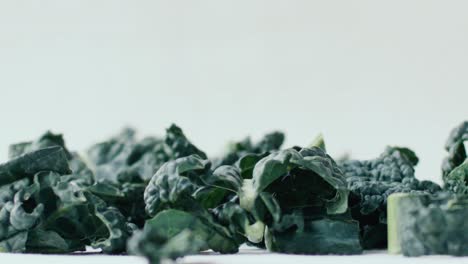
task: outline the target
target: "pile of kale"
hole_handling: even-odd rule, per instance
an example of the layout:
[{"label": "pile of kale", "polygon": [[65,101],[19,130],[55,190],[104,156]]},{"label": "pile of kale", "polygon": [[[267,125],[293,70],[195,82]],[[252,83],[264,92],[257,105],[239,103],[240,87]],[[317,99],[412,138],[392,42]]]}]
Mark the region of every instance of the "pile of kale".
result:
[{"label": "pile of kale", "polygon": [[468,161],[464,143],[468,138],[468,122],[464,122],[452,132],[446,146],[449,155],[443,164],[444,188],[430,181],[419,181],[414,174],[418,159],[414,151],[401,147],[389,147],[377,158],[370,160],[346,160],[336,161],[328,155],[321,137],[308,147],[281,148],[285,137],[281,132],[269,133],[256,143],[247,138],[231,144],[223,156],[209,159],[205,153],[189,141],[180,128],[174,125],[170,126],[163,137],[147,137],[140,140],[133,129],[127,128],[108,140],[91,146],[85,153],[79,154],[68,149],[62,136],[48,132],[34,141],[15,144],[9,147],[9,161],[0,165],[0,252],[55,253],[69,253],[85,250],[88,245],[109,254],[133,254],[146,256],[153,264],[163,259],[173,259],[206,250],[222,253],[236,253],[244,243],[274,252],[301,254],[359,254],[365,249],[387,248],[387,198],[393,193],[464,195],[468,194]]}]

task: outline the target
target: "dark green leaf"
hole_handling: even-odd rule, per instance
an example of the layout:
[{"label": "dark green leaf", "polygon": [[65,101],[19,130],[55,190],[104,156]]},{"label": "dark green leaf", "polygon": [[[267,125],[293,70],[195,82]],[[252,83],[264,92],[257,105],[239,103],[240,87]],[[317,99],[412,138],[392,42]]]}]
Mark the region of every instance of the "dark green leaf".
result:
[{"label": "dark green leaf", "polygon": [[0,186],[6,184],[25,178],[31,177],[38,172],[43,171],[54,171],[63,174],[67,174],[71,173],[68,163],[65,151],[60,147],[50,147],[24,154],[5,163],[0,165]]}]

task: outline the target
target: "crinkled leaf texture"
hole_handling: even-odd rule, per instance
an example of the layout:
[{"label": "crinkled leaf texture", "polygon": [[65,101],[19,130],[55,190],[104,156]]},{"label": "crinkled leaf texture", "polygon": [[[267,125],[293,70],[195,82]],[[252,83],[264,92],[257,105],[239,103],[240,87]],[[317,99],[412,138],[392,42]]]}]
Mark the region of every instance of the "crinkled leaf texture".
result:
[{"label": "crinkled leaf texture", "polygon": [[164,259],[175,259],[184,255],[196,253],[202,250],[209,249],[223,253],[234,253],[238,251],[239,243],[230,237],[230,233],[222,226],[214,222],[214,219],[205,211],[200,211],[190,212],[173,209],[168,209],[160,212],[151,219],[147,221],[143,230],[135,233],[128,243],[128,247],[129,253],[133,254],[146,256],[152,263],[158,263]]},{"label": "crinkled leaf texture", "polygon": [[237,163],[240,159],[247,155],[260,155],[264,156],[270,153],[270,152],[279,150],[283,144],[285,138],[284,133],[278,131],[274,131],[265,135],[257,142],[253,143],[248,137],[243,140],[237,142],[233,142],[229,144],[228,149],[225,154],[221,157],[214,160],[214,168],[224,165],[233,165]]},{"label": "crinkled leaf texture", "polygon": [[3,251],[14,252],[66,253],[85,249],[86,244],[101,248],[107,253],[117,253],[125,251],[127,237],[131,236],[131,231],[128,227],[125,218],[117,209],[107,206],[104,202],[86,190],[95,182],[92,172],[76,153],[69,152],[65,147],[62,136],[48,132],[35,141],[17,144],[10,146],[10,161],[0,166],[0,198],[0,243]]},{"label": "crinkled leaf texture", "polygon": [[31,233],[33,229],[39,225],[47,212],[49,203],[53,203],[53,201],[40,201],[36,197],[48,195],[46,193],[42,193],[36,181],[37,176],[48,172],[59,175],[58,173],[66,174],[71,172],[67,160],[67,155],[63,148],[56,146],[52,146],[26,153],[18,152],[16,156],[5,164],[0,165],[0,186],[0,190],[2,191],[0,205],[0,247],[2,251],[13,252],[21,252],[30,251],[28,247],[34,239],[36,233]]},{"label": "crinkled leaf texture", "polygon": [[[197,155],[193,155],[186,157],[177,159],[166,163],[158,170],[149,183],[145,191],[144,197],[146,206],[147,213],[155,218],[147,221],[146,225],[153,223],[157,223],[164,222],[160,219],[173,219],[168,222],[167,230],[176,230],[180,231],[190,227],[185,223],[199,223],[196,228],[191,229],[193,233],[199,240],[204,242],[206,247],[222,253],[230,253],[237,252],[239,246],[244,240],[239,240],[224,226],[220,224],[203,202],[196,198],[198,191],[204,187],[202,178],[206,178],[205,174],[210,176],[210,164],[208,160],[203,159]],[[185,224],[175,221],[174,219],[181,219]],[[178,217],[173,217],[170,215],[178,215]]]},{"label": "crinkled leaf texture", "polygon": [[445,178],[445,188],[455,193],[460,194],[468,194],[468,159],[466,159],[463,163],[453,169]]},{"label": "crinkled leaf texture", "polygon": [[102,182],[98,182],[86,189],[88,191],[105,201],[107,205],[117,208],[125,217],[127,222],[134,224],[141,229],[144,225],[145,220],[149,218],[145,210],[145,205],[143,197],[144,191],[147,185],[143,183],[128,183],[118,184],[104,181]]},{"label": "crinkled leaf texture", "polygon": [[9,158],[12,159],[26,153],[36,151],[41,149],[55,146],[60,147],[65,151],[67,158],[71,159],[72,156],[70,152],[66,149],[65,142],[61,134],[55,134],[49,131],[48,131],[42,135],[34,141],[28,142],[24,142],[10,145],[8,153]]},{"label": "crinkled leaf texture", "polygon": [[[254,198],[262,192],[272,193],[279,203],[283,213],[287,213],[295,208],[300,207],[304,209],[314,209],[321,210],[325,208],[327,214],[340,214],[346,212],[347,208],[347,204],[348,192],[345,179],[338,167],[331,157],[326,154],[322,149],[315,147],[310,148],[296,149],[287,149],[273,153],[259,161],[254,167],[252,183],[254,190]],[[244,199],[241,194],[240,199]]]},{"label": "crinkled leaf texture", "polygon": [[211,249],[217,252],[226,253],[234,253],[238,251],[239,244],[234,241],[230,236],[230,233],[222,226],[215,222],[213,218],[206,212],[189,212],[173,209],[169,209],[159,213],[153,218],[147,221],[147,224],[158,230],[160,234],[166,237],[171,237],[187,229],[191,230],[193,235],[198,242],[199,245],[204,245],[198,250]]},{"label": "crinkled leaf texture", "polygon": [[147,182],[154,174],[165,162],[194,154],[206,159],[206,154],[190,142],[179,127],[173,124],[166,130],[166,134],[164,138],[147,137],[141,140],[136,139],[135,130],[128,128],[124,129],[120,134],[106,141],[93,145],[87,152],[88,159],[93,168],[97,181],[102,183],[102,181],[115,183],[124,182]]},{"label": "crinkled leaf texture", "polygon": [[[214,210],[217,217],[228,226],[232,232],[241,234],[246,237],[253,243],[261,243],[264,239],[268,249],[277,252],[303,254],[356,254],[362,251],[359,241],[359,230],[358,223],[352,220],[347,210],[347,202],[348,192],[345,179],[337,165],[323,150],[317,147],[310,148],[295,148],[278,151],[260,159],[251,159],[255,162],[248,162],[248,167],[253,167],[252,177],[242,178],[241,161],[235,166],[219,166],[209,178],[204,180],[208,185],[238,193],[239,197],[218,207]],[[343,230],[339,232],[343,237],[334,233],[338,228]],[[319,231],[318,227],[325,228]],[[289,247],[288,244],[297,246]]]},{"label": "crinkled leaf texture", "polygon": [[448,156],[444,160],[442,167],[443,176],[447,176],[453,169],[463,163],[467,159],[467,155],[466,150],[464,144],[465,141],[468,141],[468,121],[464,121],[456,127],[451,131],[449,137],[446,142],[445,147],[446,151],[448,152]]},{"label": "crinkled leaf texture", "polygon": [[165,209],[174,208],[185,208],[186,206],[190,207],[190,201],[195,199],[192,196],[197,188],[196,182],[201,182],[200,175],[207,172],[209,162],[196,155],[192,155],[187,157],[181,158],[165,163],[156,173],[152,178],[145,190],[144,197],[147,213],[152,216]]},{"label": "crinkled leaf texture", "polygon": [[5,163],[0,165],[0,186],[20,180],[24,178],[30,178],[39,171],[54,171],[63,174],[67,174],[71,173],[66,156],[66,152],[60,147],[55,146],[53,147],[49,147],[31,152],[23,154]]},{"label": "crinkled leaf texture", "polygon": [[468,121],[465,121],[451,131],[445,147],[448,152],[448,156],[444,160],[442,167],[444,187],[449,190],[459,194],[468,194],[468,160],[464,142],[468,142]]},{"label": "crinkled leaf texture", "polygon": [[378,158],[370,160],[348,160],[339,164],[346,177],[347,187],[351,192],[349,200],[349,204],[353,218],[359,221],[361,230],[361,239],[364,248],[385,248],[387,245],[386,224],[387,220],[386,209],[388,196],[393,193],[410,193],[414,192],[429,193],[435,193],[442,189],[436,184],[429,181],[420,181],[415,178],[414,171],[414,166],[419,162],[414,152],[409,149],[400,147],[388,147]]},{"label": "crinkled leaf texture", "polygon": [[34,207],[34,204],[30,204],[31,200],[30,194],[27,190],[23,189],[15,194],[13,200],[6,203],[4,205],[0,210],[0,252],[26,252],[26,244],[28,237],[28,231],[37,225],[44,210],[44,206],[40,204]]}]

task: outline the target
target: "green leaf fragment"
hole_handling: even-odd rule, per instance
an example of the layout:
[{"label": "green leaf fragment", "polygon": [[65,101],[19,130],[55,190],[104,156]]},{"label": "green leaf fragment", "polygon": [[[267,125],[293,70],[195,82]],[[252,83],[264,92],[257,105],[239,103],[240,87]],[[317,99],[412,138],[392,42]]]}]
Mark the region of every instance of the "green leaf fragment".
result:
[{"label": "green leaf fragment", "polygon": [[67,174],[71,173],[68,163],[65,151],[60,147],[50,147],[24,154],[5,163],[0,165],[0,186],[14,182],[21,179],[34,176],[37,172],[44,171],[53,171],[62,174]]},{"label": "green leaf fragment", "polygon": [[388,205],[389,215],[389,253],[401,253],[406,256],[437,255],[444,255],[467,256],[468,250],[466,246],[468,243],[468,236],[466,232],[468,225],[466,220],[468,216],[468,196],[459,196],[449,193],[441,193],[436,195],[424,194],[391,194]]}]

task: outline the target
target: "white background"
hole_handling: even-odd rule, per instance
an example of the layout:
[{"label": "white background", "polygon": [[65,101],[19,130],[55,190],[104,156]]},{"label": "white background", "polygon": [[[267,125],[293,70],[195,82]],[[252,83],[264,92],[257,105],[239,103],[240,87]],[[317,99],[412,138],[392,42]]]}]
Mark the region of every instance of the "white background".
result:
[{"label": "white background", "polygon": [[23,1],[0,1],[0,160],[5,161],[8,143],[36,138],[47,129],[63,133],[72,149],[83,150],[92,143],[114,134],[124,125],[134,125],[144,134],[162,134],[172,121],[181,126],[194,143],[212,155],[220,153],[228,140],[242,138],[249,134],[256,138],[268,131],[279,129],[287,133],[287,146],[309,144],[318,132],[324,132],[330,154],[337,156],[347,152],[360,159],[376,157],[388,144],[413,147],[422,159],[416,174],[422,178],[438,180],[440,176],[440,164],[444,154],[443,145],[451,128],[468,117],[468,1],[452,1],[208,1]]},{"label": "white background", "polygon": [[[133,125],[146,134],[162,134],[172,121],[179,124],[194,143],[211,154],[220,153],[227,139],[239,139],[249,134],[256,138],[268,131],[279,129],[287,133],[287,146],[308,144],[319,131],[324,133],[330,153],[336,156],[348,151],[356,158],[371,158],[377,156],[387,144],[409,146],[416,150],[422,160],[416,173],[420,178],[439,180],[441,161],[444,155],[443,145],[451,128],[468,117],[468,1],[271,1],[95,1],[24,1],[0,1],[0,160],[5,160],[7,145],[13,142],[33,139],[48,129],[65,134],[68,144],[72,149],[83,150],[90,144],[113,134],[124,125]],[[224,258],[200,256],[185,258],[189,262],[284,262],[286,256],[262,256],[241,254]],[[0,263],[84,263],[80,258],[49,258],[44,256],[0,255]],[[411,259],[374,254],[352,259],[362,263],[428,262],[427,258]],[[350,263],[350,257],[287,257],[295,262]],[[86,263],[135,263],[133,258],[89,257]],[[464,261],[456,258],[443,258],[445,263]]]}]

